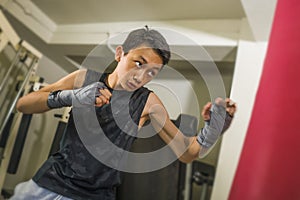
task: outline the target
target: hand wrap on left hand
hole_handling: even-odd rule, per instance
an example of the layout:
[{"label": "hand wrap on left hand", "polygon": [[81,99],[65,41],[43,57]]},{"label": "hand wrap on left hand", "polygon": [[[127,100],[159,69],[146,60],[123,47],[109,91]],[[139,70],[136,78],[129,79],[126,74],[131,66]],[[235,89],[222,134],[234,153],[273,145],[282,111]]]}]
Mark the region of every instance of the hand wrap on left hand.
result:
[{"label": "hand wrap on left hand", "polygon": [[208,151],[217,141],[220,137],[229,127],[231,123],[233,117],[228,114],[230,113],[228,113],[223,105],[219,105],[214,103],[211,108],[210,116],[210,120],[205,121],[205,125],[200,131],[200,132],[197,137],[197,140],[201,146],[201,151],[200,149],[199,157],[203,157]]}]

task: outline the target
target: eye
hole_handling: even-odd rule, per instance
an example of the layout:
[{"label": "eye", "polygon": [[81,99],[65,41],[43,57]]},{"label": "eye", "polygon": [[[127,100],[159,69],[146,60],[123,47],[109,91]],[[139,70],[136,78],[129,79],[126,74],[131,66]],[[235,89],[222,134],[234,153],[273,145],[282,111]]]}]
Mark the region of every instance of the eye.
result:
[{"label": "eye", "polygon": [[141,68],[142,67],[142,63],[138,61],[135,61],[136,66],[139,68]]},{"label": "eye", "polygon": [[156,72],[151,70],[151,71],[148,72],[148,74],[150,77],[154,77],[156,74]]}]

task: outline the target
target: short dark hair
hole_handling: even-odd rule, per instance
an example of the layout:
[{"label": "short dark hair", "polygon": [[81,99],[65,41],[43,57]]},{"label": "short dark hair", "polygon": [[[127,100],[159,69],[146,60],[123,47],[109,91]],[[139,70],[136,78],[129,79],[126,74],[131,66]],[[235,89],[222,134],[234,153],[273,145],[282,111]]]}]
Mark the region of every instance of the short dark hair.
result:
[{"label": "short dark hair", "polygon": [[134,49],[142,45],[145,45],[151,48],[160,56],[162,60],[164,65],[168,63],[170,59],[170,55],[171,55],[169,46],[166,40],[162,35],[162,34],[157,31],[153,29],[150,30],[146,25],[145,28],[138,29],[131,31],[122,45],[125,55],[132,49]]}]

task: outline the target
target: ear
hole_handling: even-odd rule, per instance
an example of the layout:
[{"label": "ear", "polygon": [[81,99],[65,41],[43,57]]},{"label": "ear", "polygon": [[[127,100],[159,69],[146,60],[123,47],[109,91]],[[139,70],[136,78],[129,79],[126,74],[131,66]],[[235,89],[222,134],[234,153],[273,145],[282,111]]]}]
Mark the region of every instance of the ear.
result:
[{"label": "ear", "polygon": [[123,50],[122,46],[118,46],[116,47],[115,60],[118,62],[120,62],[121,58],[123,55]]}]

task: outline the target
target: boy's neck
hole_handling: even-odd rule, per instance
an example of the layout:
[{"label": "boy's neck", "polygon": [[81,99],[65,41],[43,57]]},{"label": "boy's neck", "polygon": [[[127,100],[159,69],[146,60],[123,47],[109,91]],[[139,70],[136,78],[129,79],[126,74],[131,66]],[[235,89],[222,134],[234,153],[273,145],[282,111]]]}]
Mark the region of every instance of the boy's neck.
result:
[{"label": "boy's neck", "polygon": [[110,88],[115,89],[119,89],[118,84],[118,77],[117,73],[113,72],[114,73],[109,74],[106,81],[108,83],[106,83]]}]

